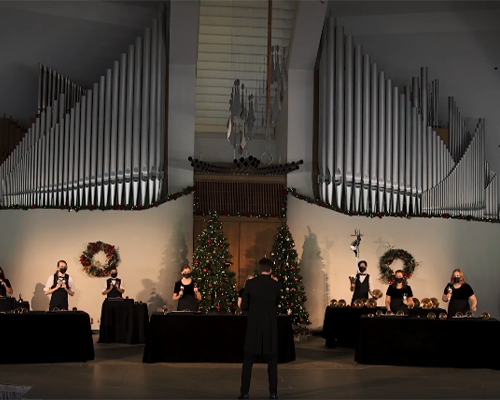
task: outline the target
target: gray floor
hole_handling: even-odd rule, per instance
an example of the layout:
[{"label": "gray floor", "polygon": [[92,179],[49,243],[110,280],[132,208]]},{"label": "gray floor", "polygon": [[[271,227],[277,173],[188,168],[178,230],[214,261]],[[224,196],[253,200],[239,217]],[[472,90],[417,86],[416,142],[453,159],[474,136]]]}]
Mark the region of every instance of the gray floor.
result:
[{"label": "gray floor", "polygon": [[[142,364],[143,345],[107,345],[95,343],[96,360],[84,363],[0,365],[0,385],[18,385],[31,387],[24,398],[37,399],[233,399],[239,395],[240,364],[174,364],[168,363]],[[296,342],[297,358],[296,362],[279,365],[279,399],[443,399],[500,398],[500,371],[480,369],[423,368],[358,365],[353,360],[355,352],[351,349],[329,349],[324,346],[324,340],[314,336],[310,341]],[[250,398],[268,398],[266,365],[256,364],[254,370]]]}]

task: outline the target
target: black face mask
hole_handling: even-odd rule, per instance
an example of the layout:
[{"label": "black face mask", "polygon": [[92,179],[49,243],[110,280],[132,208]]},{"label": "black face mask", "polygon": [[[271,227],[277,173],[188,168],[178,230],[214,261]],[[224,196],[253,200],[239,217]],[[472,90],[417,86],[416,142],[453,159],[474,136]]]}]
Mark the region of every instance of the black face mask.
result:
[{"label": "black face mask", "polygon": [[359,269],[360,272],[362,273],[366,271],[366,267],[362,266],[360,266]]},{"label": "black face mask", "polygon": [[183,274],[182,274],[184,278],[190,278],[191,276],[191,274],[189,273],[185,273]]},{"label": "black face mask", "polygon": [[403,282],[403,278],[397,277],[396,279],[395,277],[395,282],[398,283],[402,283]]},{"label": "black face mask", "polygon": [[67,267],[61,267],[59,271],[64,274],[67,270]]},{"label": "black face mask", "polygon": [[460,279],[462,278],[459,277],[454,277],[453,280],[454,283],[460,283]]},{"label": "black face mask", "polygon": [[112,273],[111,276],[112,278],[116,278],[117,277],[117,273]]}]

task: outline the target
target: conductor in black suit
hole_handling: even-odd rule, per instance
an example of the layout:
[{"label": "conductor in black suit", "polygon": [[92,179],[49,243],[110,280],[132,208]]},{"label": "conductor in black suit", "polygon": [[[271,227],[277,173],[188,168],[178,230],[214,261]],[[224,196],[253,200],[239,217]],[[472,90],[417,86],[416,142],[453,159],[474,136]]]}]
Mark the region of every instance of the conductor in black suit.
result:
[{"label": "conductor in black suit", "polygon": [[263,258],[258,262],[259,266],[260,276],[247,281],[243,295],[242,309],[248,312],[248,320],[245,341],[240,394],[239,399],[249,399],[249,393],[252,369],[253,364],[257,355],[264,355],[268,365],[269,390],[271,399],[278,399],[277,393],[278,373],[277,369],[278,347],[277,310],[280,296],[281,284],[272,278],[272,260]]}]

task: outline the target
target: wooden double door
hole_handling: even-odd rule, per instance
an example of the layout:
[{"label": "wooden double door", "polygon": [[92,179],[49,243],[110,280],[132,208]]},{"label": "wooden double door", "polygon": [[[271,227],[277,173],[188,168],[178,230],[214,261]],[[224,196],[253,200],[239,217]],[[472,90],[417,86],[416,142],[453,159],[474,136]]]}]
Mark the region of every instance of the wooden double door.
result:
[{"label": "wooden double door", "polygon": [[[240,217],[227,217],[221,216],[220,220],[223,226],[224,232],[229,244],[229,250],[232,256],[232,265],[230,270],[236,272],[237,284],[238,290],[244,286],[245,280],[248,275],[253,273],[257,265],[258,260],[264,257],[270,257],[277,228],[281,226],[282,222],[277,218],[264,219]],[[193,234],[194,232],[194,242],[193,249],[196,249],[197,245],[196,241],[198,236],[202,231],[204,227],[204,218],[195,216]]]}]

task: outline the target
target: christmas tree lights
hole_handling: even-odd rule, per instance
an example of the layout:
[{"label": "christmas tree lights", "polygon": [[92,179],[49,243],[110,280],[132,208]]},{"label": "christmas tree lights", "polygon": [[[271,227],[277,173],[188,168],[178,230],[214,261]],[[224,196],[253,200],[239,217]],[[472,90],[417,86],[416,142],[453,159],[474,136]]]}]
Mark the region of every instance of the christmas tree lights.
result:
[{"label": "christmas tree lights", "polygon": [[192,275],[202,295],[202,299],[199,304],[201,310],[208,313],[221,312],[232,313],[236,308],[236,284],[235,273],[230,270],[232,256],[229,251],[229,244],[224,234],[222,224],[217,213],[211,212],[205,218],[205,226],[202,232],[198,237],[196,241],[197,245],[193,255],[193,266]]},{"label": "christmas tree lights", "polygon": [[287,225],[281,225],[276,232],[271,257],[273,264],[273,274],[283,284],[282,293],[278,308],[279,313],[290,315],[292,319],[292,323],[297,326],[310,324],[309,318],[309,314],[306,309],[305,304],[307,299],[300,270],[297,253],[292,235]]}]

